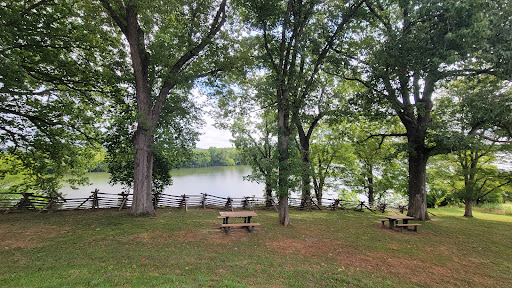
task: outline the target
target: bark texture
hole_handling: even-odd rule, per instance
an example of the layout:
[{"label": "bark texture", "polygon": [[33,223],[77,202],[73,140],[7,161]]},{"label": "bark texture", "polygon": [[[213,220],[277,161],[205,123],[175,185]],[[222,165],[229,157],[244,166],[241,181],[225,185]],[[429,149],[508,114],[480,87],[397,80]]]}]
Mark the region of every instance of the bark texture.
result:
[{"label": "bark texture", "polygon": [[408,193],[409,197],[408,216],[414,217],[417,220],[429,220],[427,209],[426,196],[426,169],[428,158],[428,154],[423,153],[421,148],[420,151],[411,151],[409,154],[409,189]]},{"label": "bark texture", "polygon": [[469,199],[465,199],[465,212],[464,217],[468,217],[469,218],[473,217],[472,212],[472,208],[474,204],[474,201]]}]

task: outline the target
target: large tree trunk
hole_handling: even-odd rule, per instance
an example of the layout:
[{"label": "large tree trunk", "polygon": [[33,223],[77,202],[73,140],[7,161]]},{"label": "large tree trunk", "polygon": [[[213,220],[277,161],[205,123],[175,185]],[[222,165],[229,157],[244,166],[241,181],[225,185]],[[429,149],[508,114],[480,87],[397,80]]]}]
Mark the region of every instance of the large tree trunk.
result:
[{"label": "large tree trunk", "polygon": [[145,48],[144,34],[138,23],[138,17],[135,6],[128,5],[126,8],[126,26],[124,31],[130,47],[130,53],[135,81],[135,88],[137,103],[137,109],[138,115],[136,132],[134,136],[134,176],[133,199],[131,210],[131,215],[154,215],[155,212],[151,197],[152,187],[152,178],[153,154],[151,150],[153,143],[153,133],[157,124],[154,118],[151,110],[153,105],[149,82],[149,54]]},{"label": "large tree trunk", "polygon": [[464,217],[468,217],[469,218],[473,217],[472,212],[472,208],[474,204],[474,201],[469,199],[465,199],[465,212]]},{"label": "large tree trunk", "polygon": [[301,178],[302,182],[301,184],[302,188],[302,199],[310,199],[311,197],[311,178],[310,155],[310,150],[309,139],[306,139],[304,144],[302,140],[301,141],[302,150],[301,154],[302,172]]},{"label": "large tree trunk", "polygon": [[273,206],[272,199],[273,195],[272,194],[272,187],[271,180],[266,180],[265,188],[266,204],[266,208],[271,207]]},{"label": "large tree trunk", "polygon": [[409,151],[409,184],[408,193],[409,197],[408,216],[414,217],[417,220],[428,220],[429,218],[427,210],[426,195],[426,169],[429,156],[422,144],[421,146],[411,146],[417,149]]},{"label": "large tree trunk", "polygon": [[279,208],[278,206],[279,212],[278,210],[279,218],[279,223],[285,226],[286,226],[292,223],[291,222],[289,215],[288,196],[286,195],[281,195],[279,198]]},{"label": "large tree trunk", "polygon": [[278,88],[278,97],[277,97],[279,105],[278,110],[278,163],[278,185],[279,209],[279,224],[286,226],[291,223],[289,216],[288,204],[289,182],[290,173],[289,160],[289,142],[290,136],[289,119],[288,94],[286,91],[280,90]]},{"label": "large tree trunk", "polygon": [[368,173],[367,177],[368,187],[368,196],[369,206],[373,208],[375,200],[374,185],[373,170],[373,166],[369,164],[367,173]]},{"label": "large tree trunk", "polygon": [[136,132],[134,142],[135,149],[134,164],[134,187],[133,200],[131,208],[131,215],[154,215],[155,213],[154,207],[152,201],[152,184],[153,152],[150,150],[153,142],[153,138],[149,131],[138,128]]}]

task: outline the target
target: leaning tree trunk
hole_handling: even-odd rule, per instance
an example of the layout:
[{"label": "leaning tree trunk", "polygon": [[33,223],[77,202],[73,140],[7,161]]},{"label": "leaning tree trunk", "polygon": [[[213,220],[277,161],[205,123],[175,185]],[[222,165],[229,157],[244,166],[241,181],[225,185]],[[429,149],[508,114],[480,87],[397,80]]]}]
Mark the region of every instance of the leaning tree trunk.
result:
[{"label": "leaning tree trunk", "polygon": [[373,166],[369,164],[367,173],[368,173],[367,177],[368,185],[368,196],[369,206],[372,207],[374,206],[375,198],[374,185],[373,170]]},{"label": "leaning tree trunk", "polygon": [[469,218],[473,217],[472,212],[472,208],[474,204],[474,201],[469,199],[466,199],[464,200],[465,204],[465,212],[464,217],[468,217]]},{"label": "leaning tree trunk", "polygon": [[429,218],[427,211],[426,192],[426,170],[428,158],[429,156],[422,144],[421,147],[416,146],[417,149],[415,149],[409,152],[409,184],[408,193],[409,197],[408,216],[414,217],[417,220],[428,220]]},{"label": "leaning tree trunk", "polygon": [[311,199],[311,172],[310,161],[309,140],[307,140],[307,143],[301,143],[302,149],[301,155],[302,171],[301,179],[302,181],[301,185],[302,187],[302,198],[303,200],[307,199]]}]

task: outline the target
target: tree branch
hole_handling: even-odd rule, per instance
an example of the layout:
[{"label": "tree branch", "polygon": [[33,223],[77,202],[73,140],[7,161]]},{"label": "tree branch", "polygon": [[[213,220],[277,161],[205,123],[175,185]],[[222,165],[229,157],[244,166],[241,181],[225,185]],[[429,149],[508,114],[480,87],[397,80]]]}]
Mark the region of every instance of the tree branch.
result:
[{"label": "tree branch", "polygon": [[[201,39],[200,43],[188,51],[178,59],[171,69],[171,74],[175,75],[179,73],[184,65],[199,54],[212,40],[221,29],[226,20],[226,6],[227,0],[223,0],[220,5],[212,22],[211,21],[209,32]],[[154,105],[152,109],[152,123],[156,126],[162,109],[168,94],[171,89],[174,88],[177,83],[173,80],[168,79],[165,80]]]}]

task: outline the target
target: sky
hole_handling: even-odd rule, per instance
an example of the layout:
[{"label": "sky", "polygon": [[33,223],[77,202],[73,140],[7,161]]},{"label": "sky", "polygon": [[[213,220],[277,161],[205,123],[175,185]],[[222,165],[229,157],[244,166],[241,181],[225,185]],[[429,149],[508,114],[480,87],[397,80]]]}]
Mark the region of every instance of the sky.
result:
[{"label": "sky", "polygon": [[[200,130],[201,134],[199,140],[196,144],[196,148],[203,149],[207,149],[211,147],[222,148],[230,148],[234,146],[230,141],[231,137],[231,133],[227,130],[221,130],[214,127],[214,119],[207,113],[203,113],[203,120],[205,121],[206,125]],[[207,100],[207,96],[200,92],[200,91],[197,87],[191,91],[194,99],[201,105],[205,104]],[[206,104],[205,111],[212,110]]]},{"label": "sky", "polygon": [[202,135],[200,135],[199,142],[197,142],[196,147],[202,149],[207,149],[211,147],[224,148],[233,147],[232,143],[230,142],[231,136],[230,132],[226,130],[220,130],[214,127],[213,126],[214,120],[210,117],[205,115],[203,118],[207,123],[205,127],[201,131]]}]

